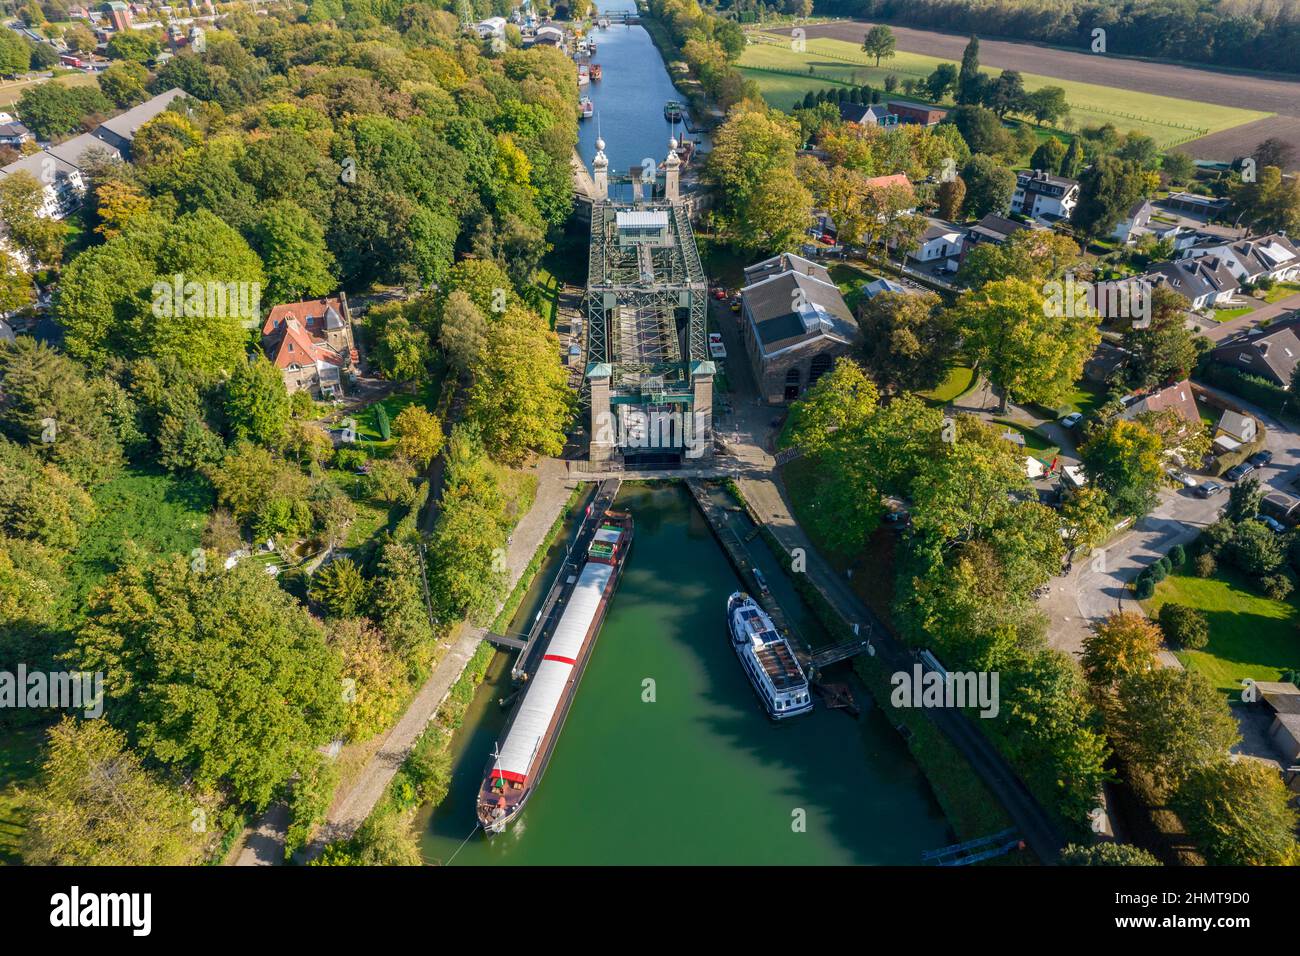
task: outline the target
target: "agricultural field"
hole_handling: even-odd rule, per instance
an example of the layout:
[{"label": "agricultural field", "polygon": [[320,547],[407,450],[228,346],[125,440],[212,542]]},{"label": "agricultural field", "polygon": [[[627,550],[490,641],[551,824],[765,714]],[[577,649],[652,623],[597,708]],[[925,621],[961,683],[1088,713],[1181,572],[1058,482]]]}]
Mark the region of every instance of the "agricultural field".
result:
[{"label": "agricultural field", "polygon": [[[878,65],[853,42],[829,38],[808,38],[805,51],[794,50],[783,35],[759,34],[741,57],[740,66],[745,75],[756,81],[768,103],[785,110],[803,99],[805,92],[839,84],[881,86],[891,73],[901,81],[926,78],[941,63],[954,61],[929,55],[901,51]],[[1032,73],[1023,73],[1025,88],[1031,92],[1048,85],[1064,88],[1071,110],[1068,122],[1073,129],[1110,123],[1122,132],[1134,130],[1151,136],[1161,148],[1168,148],[1206,135],[1265,119],[1269,113],[1093,84]],[[995,75],[1000,70],[985,66],[984,72]]]},{"label": "agricultural field", "polygon": [[49,80],[43,79],[35,79],[0,82],[0,109],[8,108],[16,103],[26,89],[44,82],[54,82],[68,86],[93,86],[98,82],[95,75],[82,72],[74,72],[65,74]]}]

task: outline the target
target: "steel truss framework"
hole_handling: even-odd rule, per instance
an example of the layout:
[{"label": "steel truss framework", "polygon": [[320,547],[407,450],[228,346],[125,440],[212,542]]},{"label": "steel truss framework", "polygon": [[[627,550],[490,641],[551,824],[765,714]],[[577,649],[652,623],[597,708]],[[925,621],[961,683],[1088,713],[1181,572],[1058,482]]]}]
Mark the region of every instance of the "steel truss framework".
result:
[{"label": "steel truss framework", "polygon": [[[587,363],[607,363],[612,368],[611,397],[614,402],[680,400],[689,402],[691,362],[709,361],[706,340],[707,282],[684,203],[656,201],[633,204],[606,200],[593,204],[586,303]],[[619,246],[616,212],[633,208],[646,211],[663,210],[669,213],[669,242],[665,246]],[[584,402],[590,399],[584,382]]]}]

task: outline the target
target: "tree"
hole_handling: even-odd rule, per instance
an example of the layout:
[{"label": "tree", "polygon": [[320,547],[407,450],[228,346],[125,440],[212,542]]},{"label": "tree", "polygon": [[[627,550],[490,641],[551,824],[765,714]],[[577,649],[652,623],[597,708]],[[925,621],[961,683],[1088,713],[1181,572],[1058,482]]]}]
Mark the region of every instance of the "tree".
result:
[{"label": "tree", "polygon": [[1075,136],[1070,142],[1060,166],[1060,175],[1070,178],[1076,177],[1081,169],[1084,161],[1084,155],[1079,137]]},{"label": "tree", "polygon": [[1148,322],[1135,322],[1124,330],[1124,346],[1131,354],[1124,371],[1125,381],[1132,388],[1150,388],[1173,379],[1180,380],[1187,377],[1195,367],[1204,347],[1208,344],[1187,327],[1186,311],[1187,301],[1178,293],[1161,285],[1147,290],[1150,313]]},{"label": "tree", "polygon": [[723,226],[744,250],[768,251],[793,247],[806,228],[813,198],[794,174],[795,150],[799,139],[794,124],[769,111],[739,109],[717,131],[706,167],[706,176],[717,188],[718,205],[717,214]]},{"label": "tree", "polygon": [[883,292],[860,306],[859,323],[863,331],[864,364],[878,383],[888,389],[900,391],[923,391],[934,387],[943,379],[954,348],[952,332],[938,297],[931,293],[903,293]]},{"label": "tree", "polygon": [[1064,89],[1056,86],[1046,86],[1026,95],[1023,104],[1023,110],[1033,116],[1040,126],[1045,123],[1052,125],[1069,113],[1069,107]]},{"label": "tree", "polygon": [[370,357],[376,369],[390,380],[419,383],[428,376],[428,330],[412,321],[411,314],[403,303],[393,302],[373,307],[367,315],[366,322],[371,341]]},{"label": "tree", "polygon": [[1057,138],[1053,136],[1045,138],[1031,156],[1029,166],[1035,170],[1039,170],[1055,174],[1059,174],[1066,152],[1066,146]]},{"label": "tree", "polygon": [[186,558],[149,565],[129,563],[92,595],[76,641],[84,669],[111,671],[118,677],[106,686],[108,719],[132,734],[137,746],[151,758],[189,774],[202,788],[226,787],[235,799],[259,808],[341,728],[343,715],[339,659],[327,646],[319,624],[255,562],[241,562],[229,571],[197,571]]},{"label": "tree", "polygon": [[1002,215],[1008,211],[1015,190],[1016,176],[1011,170],[1000,165],[989,156],[977,154],[962,168],[961,177],[966,186],[965,211],[968,218],[979,218],[990,212]]},{"label": "tree", "polygon": [[1158,490],[1163,480],[1163,444],[1157,435],[1139,422],[1117,419],[1092,434],[1081,448],[1081,458],[1090,482],[1107,494],[1113,515],[1139,516],[1147,513],[1155,504]]},{"label": "tree", "polygon": [[113,104],[95,87],[68,87],[56,82],[49,82],[27,87],[17,102],[16,109],[20,119],[39,139],[55,139],[78,129],[87,115],[94,113],[109,113]]},{"label": "tree", "polygon": [[290,401],[281,372],[263,355],[258,353],[236,367],[227,385],[226,415],[234,439],[255,441],[269,447],[278,447],[283,442],[290,417]]},{"label": "tree", "polygon": [[76,720],[67,716],[49,730],[47,753],[39,785],[27,794],[32,812],[24,833],[23,862],[38,866],[173,866],[197,863],[202,849],[200,830],[193,827],[195,806],[142,768],[140,758],[127,747],[125,735],[103,720]]},{"label": "tree", "polygon": [[394,423],[394,430],[398,436],[397,453],[420,468],[427,468],[442,449],[444,442],[444,434],[438,418],[422,406],[409,404],[398,414]]},{"label": "tree", "polygon": [[150,206],[149,198],[138,186],[119,180],[110,179],[96,184],[95,191],[97,204],[96,213],[100,221],[94,230],[107,240],[117,237],[130,222],[148,213]]},{"label": "tree", "polygon": [[967,354],[976,362],[980,370],[1001,388],[1004,407],[1012,399],[1051,407],[1060,401],[1082,374],[1083,365],[1101,339],[1094,319],[1086,310],[1052,309],[1037,287],[1023,279],[1009,278],[989,283],[963,296],[954,310],[955,325],[964,337]]},{"label": "tree", "polygon": [[998,77],[987,85],[984,91],[983,103],[996,114],[999,119],[1003,119],[1009,112],[1019,112],[1024,109],[1026,96],[1022,76],[1017,70],[1003,70]]},{"label": "tree", "polygon": [[938,213],[939,218],[951,221],[957,220],[965,203],[966,189],[965,183],[958,175],[941,183],[937,191],[937,199],[939,204]]},{"label": "tree", "polygon": [[367,584],[355,562],[345,556],[330,561],[316,571],[311,578],[309,593],[312,600],[323,608],[330,617],[350,618],[364,610],[367,596]]},{"label": "tree", "polygon": [[972,153],[980,153],[991,156],[1006,153],[1013,145],[1013,138],[996,114],[982,106],[973,104],[959,106],[950,112],[944,121],[955,126]]},{"label": "tree", "polygon": [[978,104],[982,99],[985,78],[979,71],[979,43],[977,37],[972,35],[964,49],[958,78],[956,99],[959,104]]},{"label": "tree", "polygon": [[1222,697],[1210,681],[1197,671],[1157,667],[1129,674],[1120,680],[1111,725],[1116,746],[1128,760],[1149,773],[1162,792],[1172,792],[1194,768],[1212,762],[1240,741],[1237,725]]},{"label": "tree", "polygon": [[87,380],[80,366],[63,354],[27,335],[0,346],[0,429],[11,438],[27,445],[37,458],[52,463],[76,481],[90,486],[113,478],[122,463],[123,452],[112,422],[105,411],[108,395],[105,384]]},{"label": "tree", "polygon": [[1292,796],[1273,767],[1251,759],[1232,760],[1225,755],[1218,755],[1217,759],[1191,769],[1173,797],[1172,804],[1210,865],[1295,865],[1300,856],[1294,834],[1298,818],[1289,805]]},{"label": "tree", "polygon": [[465,375],[477,367],[486,344],[487,322],[479,308],[463,289],[453,289],[444,301],[439,332],[439,342],[451,367],[461,375]]},{"label": "tree", "polygon": [[863,51],[875,57],[877,68],[882,58],[891,58],[895,55],[896,39],[888,26],[882,25],[876,25],[871,28],[866,35],[862,47]]},{"label": "tree", "polygon": [[275,304],[325,296],[337,289],[336,265],[333,255],[326,246],[324,232],[318,223],[302,208],[290,200],[282,200],[268,206],[262,213],[254,231],[253,245],[259,253],[265,266],[269,301]]},{"label": "tree", "polygon": [[1161,606],[1159,613],[1160,627],[1167,639],[1185,649],[1200,649],[1208,643],[1209,633],[1208,620],[1203,613],[1189,606],[1171,602],[1167,602]]},{"label": "tree", "polygon": [[564,431],[574,410],[565,369],[554,358],[560,348],[555,333],[541,325],[533,314],[514,308],[489,327],[482,362],[469,393],[465,416],[479,427],[485,446],[494,459],[509,465],[521,464],[530,452],[546,456],[557,456],[564,448]]},{"label": "tree", "polygon": [[1041,285],[1049,280],[1062,280],[1069,276],[1077,276],[1087,268],[1078,244],[1068,236],[1048,230],[1024,229],[1015,232],[1003,243],[978,243],[965,257],[958,274],[959,280],[968,288],[979,289],[990,283],[1010,278],[1018,278]]},{"label": "tree", "polygon": [[146,86],[149,79],[148,70],[141,64],[132,60],[119,60],[100,73],[98,78],[99,90],[120,109],[124,109],[143,101],[147,96]]},{"label": "tree", "polygon": [[1102,156],[1080,174],[1080,196],[1073,215],[1073,222],[1087,235],[1097,237],[1109,234],[1129,208],[1146,194],[1152,185],[1151,179],[1139,164],[1109,156]]},{"label": "tree", "polygon": [[1255,160],[1257,169],[1262,169],[1270,166],[1283,170],[1290,169],[1293,164],[1295,149],[1294,145],[1276,137],[1269,137],[1257,145],[1252,155]]},{"label": "tree", "polygon": [[1166,179],[1171,183],[1184,184],[1189,183],[1194,177],[1196,168],[1194,159],[1187,153],[1177,150],[1172,150],[1165,153],[1161,161],[1161,171]]},{"label": "tree", "polygon": [[1157,656],[1161,648],[1161,630],[1141,612],[1114,612],[1093,626],[1091,633],[1084,639],[1081,663],[1091,685],[1103,690],[1109,690],[1131,675],[1146,673],[1160,666]]},{"label": "tree", "polygon": [[1112,529],[1108,505],[1104,493],[1094,486],[1087,486],[1070,495],[1060,508],[1062,528],[1062,538],[1068,552],[1085,551],[1097,546],[1108,537]]},{"label": "tree", "polygon": [[6,225],[8,243],[24,255],[30,264],[56,267],[61,263],[66,228],[61,222],[44,216],[42,212],[45,201],[44,187],[33,175],[22,169],[0,179],[0,221]]},{"label": "tree", "polygon": [[1264,490],[1256,476],[1249,476],[1234,484],[1230,490],[1226,516],[1232,521],[1237,523],[1258,517],[1264,494]]},{"label": "tree", "polygon": [[0,315],[17,311],[29,305],[35,299],[35,290],[33,280],[17,257],[5,249],[0,248]]},{"label": "tree", "polygon": [[1131,844],[1112,842],[1103,842],[1085,846],[1070,844],[1063,849],[1060,858],[1061,865],[1070,866],[1160,866],[1160,861],[1148,851]]},{"label": "tree", "polygon": [[97,44],[97,40],[93,32],[81,22],[74,22],[65,29],[62,35],[64,42],[75,52],[89,53],[95,51]]},{"label": "tree", "polygon": [[107,46],[107,56],[113,60],[129,60],[141,64],[146,64],[154,60],[162,49],[159,40],[154,34],[142,31],[131,30],[114,32]]},{"label": "tree", "polygon": [[1284,553],[1278,537],[1262,522],[1255,520],[1242,520],[1237,526],[1226,550],[1226,557],[1240,570],[1248,575],[1262,578],[1275,572],[1283,563]]},{"label": "tree", "polygon": [[400,661],[395,658],[382,633],[364,618],[348,617],[334,623],[330,632],[330,643],[342,659],[342,672],[345,689],[346,737],[350,740],[357,741],[369,739],[389,727],[399,711],[405,686],[405,673]]},{"label": "tree", "polygon": [[946,63],[940,63],[925,81],[926,91],[932,100],[939,103],[945,95],[956,90],[958,85],[958,69],[954,64]]}]

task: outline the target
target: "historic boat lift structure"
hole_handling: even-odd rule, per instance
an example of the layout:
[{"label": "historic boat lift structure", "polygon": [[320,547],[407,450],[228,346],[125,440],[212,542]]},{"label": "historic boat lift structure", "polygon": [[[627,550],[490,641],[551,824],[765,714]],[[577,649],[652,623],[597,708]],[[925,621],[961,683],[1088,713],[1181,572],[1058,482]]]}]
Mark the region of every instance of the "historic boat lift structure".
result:
[{"label": "historic boat lift structure", "polygon": [[630,199],[610,199],[611,178],[603,140],[598,140],[593,166],[594,195],[592,205],[586,309],[587,360],[582,398],[590,410],[590,457],[593,464],[621,464],[634,467],[675,467],[711,454],[714,365],[706,348],[707,285],[686,207],[679,194],[680,161],[675,140],[670,142],[667,158],[657,168],[650,161],[614,181],[631,185]]}]

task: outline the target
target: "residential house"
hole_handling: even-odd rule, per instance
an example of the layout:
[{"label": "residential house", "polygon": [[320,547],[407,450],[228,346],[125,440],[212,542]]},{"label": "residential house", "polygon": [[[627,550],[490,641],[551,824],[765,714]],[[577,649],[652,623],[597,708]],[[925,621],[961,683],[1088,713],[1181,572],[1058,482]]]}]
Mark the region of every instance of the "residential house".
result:
[{"label": "residential house", "polygon": [[971,248],[982,243],[1003,244],[1013,233],[1034,227],[1027,224],[1000,216],[993,213],[988,213],[972,226],[967,227],[963,245],[963,257]]},{"label": "residential house", "polygon": [[1256,439],[1257,433],[1257,422],[1254,417],[1231,410],[1224,410],[1216,429],[1216,436],[1227,436],[1239,444],[1248,444]]},{"label": "residential house", "polygon": [[1210,354],[1211,360],[1268,381],[1282,388],[1289,388],[1293,370],[1300,361],[1300,338],[1296,331],[1298,323],[1294,320],[1283,324],[1274,325],[1261,334],[1246,336],[1215,348]]},{"label": "residential house", "polygon": [[895,114],[891,113],[886,106],[879,104],[857,104],[845,101],[838,103],[841,119],[845,122],[861,126],[869,126],[888,127],[898,125],[899,117]]},{"label": "residential house", "polygon": [[346,295],[341,292],[335,297],[279,305],[271,309],[263,326],[262,341],[264,350],[274,365],[280,369],[288,392],[305,390],[325,398],[341,396],[343,391],[343,372],[356,367],[357,357]]},{"label": "residential house", "polygon": [[1121,419],[1132,420],[1143,414],[1173,411],[1186,423],[1178,434],[1182,435],[1188,426],[1200,427],[1201,421],[1190,382],[1185,380],[1147,394],[1131,398],[1120,415]]},{"label": "residential house", "polygon": [[1125,366],[1131,355],[1128,351],[1102,340],[1098,345],[1091,357],[1086,361],[1083,370],[1084,377],[1091,382],[1104,385],[1110,382],[1117,372]]},{"label": "residential house", "polygon": [[1149,199],[1143,198],[1132,205],[1126,212],[1124,217],[1116,225],[1111,234],[1111,238],[1125,244],[1133,243],[1140,235],[1145,234],[1153,212],[1154,207]]},{"label": "residential house", "polygon": [[37,211],[41,217],[58,220],[63,218],[79,206],[86,189],[85,179],[80,169],[48,152],[42,151],[24,157],[0,169],[0,176],[11,176],[26,173],[44,186],[43,204]]},{"label": "residential house", "polygon": [[793,254],[782,254],[746,269],[746,284],[742,289],[742,317],[746,347],[761,396],[771,404],[794,401],[833,365],[835,358],[851,353],[860,342],[861,333],[839,290],[823,267]]},{"label": "residential house", "polygon": [[1049,221],[1068,220],[1077,204],[1080,192],[1079,181],[1038,170],[1019,173],[1011,204],[1012,211],[1033,218]]},{"label": "residential house", "polygon": [[477,23],[476,29],[481,39],[498,38],[504,38],[505,34],[506,22],[505,18],[498,16],[493,16],[481,21]]},{"label": "residential house", "polygon": [[17,149],[27,142],[32,140],[33,136],[25,125],[6,114],[0,114],[0,146],[7,146]]},{"label": "residential house", "polygon": [[1239,282],[1223,260],[1215,255],[1158,264],[1142,277],[1154,286],[1164,286],[1178,293],[1188,300],[1191,310],[1209,309],[1225,303],[1235,295],[1239,288]]},{"label": "residential house", "polygon": [[934,126],[941,122],[947,115],[948,111],[942,108],[903,101],[890,101],[887,105],[889,112],[898,117],[899,123],[927,126]]},{"label": "residential house", "polygon": [[172,88],[102,123],[92,134],[120,152],[124,158],[130,158],[130,150],[131,142],[139,128],[166,110],[174,100],[188,95],[178,88]]},{"label": "residential house", "polygon": [[919,262],[927,264],[941,263],[944,271],[955,272],[958,267],[959,257],[962,250],[964,234],[962,228],[936,218],[929,218],[929,226],[919,237],[917,248],[908,253],[909,257]]},{"label": "residential house", "polygon": [[1279,281],[1288,281],[1300,276],[1300,247],[1283,233],[1273,233],[1259,238],[1234,241],[1213,240],[1199,243],[1188,250],[1188,257],[1218,256],[1241,283],[1253,283],[1263,278]]}]

